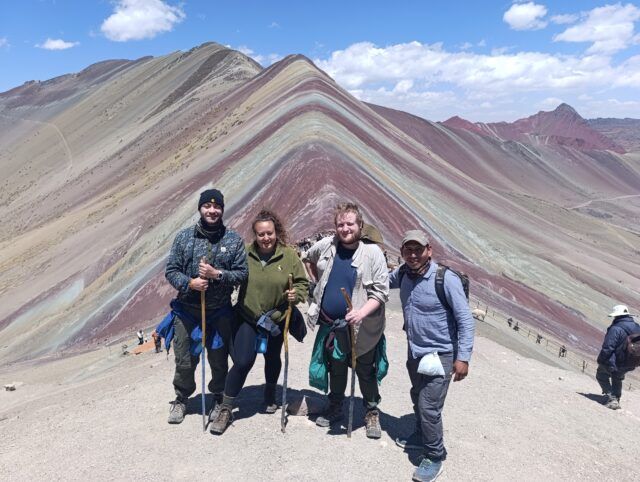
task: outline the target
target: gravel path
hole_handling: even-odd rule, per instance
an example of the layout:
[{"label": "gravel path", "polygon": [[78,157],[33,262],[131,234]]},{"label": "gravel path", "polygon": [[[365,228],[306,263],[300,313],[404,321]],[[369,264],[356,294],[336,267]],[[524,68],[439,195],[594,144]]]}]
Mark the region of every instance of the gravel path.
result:
[{"label": "gravel path", "polygon": [[[280,433],[280,415],[259,414],[263,377],[261,357],[251,373],[240,398],[234,423],[221,438],[202,433],[198,391],[190,401],[191,413],[181,425],[173,426],[166,423],[172,392],[173,361],[163,354],[148,353],[123,357],[106,349],[41,365],[0,369],[0,383],[22,382],[14,392],[0,392],[0,480],[132,480],[350,480],[410,480],[417,458],[396,447],[393,440],[413,427],[408,378],[404,368],[406,348],[398,311],[390,313],[387,331],[390,371],[381,387],[383,436],[378,442],[365,438],[360,397],[356,404],[356,425],[351,441],[343,429],[332,432],[317,427],[305,417],[290,417],[286,434]],[[598,387],[594,379],[521,355],[483,336],[491,336],[506,344],[509,335],[485,326],[480,328],[468,380],[451,385],[444,414],[445,438],[449,454],[441,480],[630,480],[638,477],[635,463],[640,422],[640,392],[624,392],[621,411],[610,411],[597,402]],[[290,393],[289,398],[308,390],[306,371],[314,334],[303,344],[291,341]]]}]

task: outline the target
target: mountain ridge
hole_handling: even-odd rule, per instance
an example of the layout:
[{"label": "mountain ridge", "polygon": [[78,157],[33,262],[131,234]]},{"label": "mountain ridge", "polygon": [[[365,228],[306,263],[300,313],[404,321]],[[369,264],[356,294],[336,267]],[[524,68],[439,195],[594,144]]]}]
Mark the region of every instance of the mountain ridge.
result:
[{"label": "mountain ridge", "polygon": [[[357,100],[304,56],[291,55],[264,70],[244,55],[213,43],[129,65],[103,82],[70,97],[44,105],[12,104],[14,97],[0,96],[0,162],[7,174],[0,197],[0,332],[10,342],[0,349],[0,360],[23,359],[120,335],[138,324],[151,324],[163,314],[174,291],[163,278],[163,262],[176,231],[194,221],[196,193],[210,186],[222,187],[226,198],[225,222],[250,240],[250,220],[261,206],[271,206],[285,216],[294,240],[331,227],[331,206],[346,199],[359,202],[367,220],[380,227],[391,255],[395,256],[404,230],[418,227],[428,231],[439,259],[471,273],[477,297],[553,334],[578,349],[593,352],[599,342],[601,325],[595,316],[618,299],[640,304],[633,251],[637,236],[630,231],[638,212],[634,199],[640,179],[640,165],[630,156],[607,150],[584,150],[569,144],[501,140]],[[598,201],[596,216],[578,206]],[[46,216],[31,207],[47,204]],[[623,204],[601,200],[625,197]],[[590,271],[597,270],[605,279],[594,278]]]}]

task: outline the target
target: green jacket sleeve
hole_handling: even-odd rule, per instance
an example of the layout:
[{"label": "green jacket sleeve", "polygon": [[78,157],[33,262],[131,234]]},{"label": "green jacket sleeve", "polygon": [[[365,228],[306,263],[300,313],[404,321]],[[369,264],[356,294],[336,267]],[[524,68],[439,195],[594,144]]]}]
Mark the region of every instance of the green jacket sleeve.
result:
[{"label": "green jacket sleeve", "polygon": [[294,251],[293,254],[293,286],[296,292],[296,299],[295,304],[303,302],[306,302],[308,291],[309,286],[309,282],[307,276],[306,271],[300,259]]}]

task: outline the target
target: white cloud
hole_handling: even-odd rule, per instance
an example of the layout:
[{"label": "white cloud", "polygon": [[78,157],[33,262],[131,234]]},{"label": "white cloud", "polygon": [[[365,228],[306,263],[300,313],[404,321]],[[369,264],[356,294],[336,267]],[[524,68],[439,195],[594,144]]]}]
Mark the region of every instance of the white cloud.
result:
[{"label": "white cloud", "polygon": [[632,100],[620,100],[616,98],[602,98],[604,99],[592,100],[583,104],[579,112],[584,118],[610,117],[623,118],[628,117],[637,119],[640,111],[640,101]]},{"label": "white cloud", "polygon": [[118,0],[113,13],[102,23],[101,30],[108,39],[122,42],[132,40],[138,40],[152,38],[161,33],[171,31],[177,23],[181,22],[187,16],[181,8],[172,6],[160,0]]},{"label": "white cloud", "polygon": [[[244,55],[252,57],[255,53],[252,49],[244,45],[241,45],[234,50],[236,50],[244,54]],[[232,48],[230,45],[227,45],[227,47]]]},{"label": "white cloud", "polygon": [[[326,72],[342,86],[363,100],[405,110],[433,119],[437,112],[450,113],[443,118],[469,111],[486,120],[489,108],[481,109],[482,105],[493,105],[496,110],[490,114],[514,115],[515,109],[521,109],[521,115],[530,115],[534,103],[550,98],[571,100],[582,94],[589,94],[604,98],[613,88],[637,91],[640,87],[640,55],[615,64],[613,59],[604,55],[565,55],[536,52],[499,52],[491,55],[460,51],[446,51],[440,43],[431,45],[414,42],[379,47],[369,42],[361,42],[332,53],[327,58],[314,60],[317,66]],[[528,104],[523,98],[530,93],[533,98]],[[452,102],[447,108],[442,99]]]},{"label": "white cloud", "polygon": [[271,29],[276,28],[280,28],[280,27],[279,23],[278,23],[274,21],[267,27]]},{"label": "white cloud", "polygon": [[468,50],[472,48],[473,46],[473,44],[469,42],[465,42],[459,46],[460,50]]},{"label": "white cloud", "polygon": [[634,43],[638,43],[640,37],[634,33],[634,24],[640,17],[640,9],[632,4],[621,5],[621,3],[595,8],[587,13],[584,21],[567,29],[553,38],[554,41],[580,42],[591,42],[592,44],[586,52],[590,54],[602,53],[611,54],[626,48]]},{"label": "white cloud", "polygon": [[580,14],[563,14],[561,15],[556,15],[551,17],[551,21],[556,24],[568,24],[573,23],[580,19]]},{"label": "white cloud", "polygon": [[557,97],[548,97],[537,103],[537,108],[540,110],[552,110],[556,108],[556,107],[564,102],[563,100]]},{"label": "white cloud", "polygon": [[414,84],[413,80],[409,79],[403,79],[396,84],[393,90],[394,93],[400,93],[405,94],[410,90],[411,90]]},{"label": "white cloud", "polygon": [[[273,53],[266,55],[258,54],[252,49],[245,45],[241,45],[235,49],[247,56],[251,58],[260,64],[264,66],[268,66],[274,63],[283,58],[283,56],[279,54]],[[229,44],[227,47],[232,48]]]},{"label": "white cloud", "polygon": [[460,106],[462,102],[453,91],[435,91],[409,92],[401,93],[383,88],[376,89],[356,89],[350,90],[350,93],[362,101],[379,105],[388,106],[400,110],[416,113],[419,115],[425,115],[429,113],[429,118],[435,118],[444,119],[452,116],[447,114],[453,105]]},{"label": "white cloud", "polygon": [[483,39],[482,40],[478,42],[477,46],[480,47],[485,47],[486,45],[486,41],[487,40]]},{"label": "white cloud", "polygon": [[9,43],[7,38],[6,37],[2,37],[1,39],[0,37],[0,48],[7,47],[9,46]]},{"label": "white cloud", "polygon": [[518,30],[535,30],[544,28],[547,24],[543,19],[547,12],[545,5],[536,4],[532,2],[527,3],[517,3],[512,5],[503,15],[503,20],[509,25],[511,29]]},{"label": "white cloud", "polygon": [[36,47],[41,48],[47,50],[65,50],[73,47],[79,45],[79,42],[68,42],[61,39],[53,39],[47,38],[46,41],[41,44],[36,44]]}]

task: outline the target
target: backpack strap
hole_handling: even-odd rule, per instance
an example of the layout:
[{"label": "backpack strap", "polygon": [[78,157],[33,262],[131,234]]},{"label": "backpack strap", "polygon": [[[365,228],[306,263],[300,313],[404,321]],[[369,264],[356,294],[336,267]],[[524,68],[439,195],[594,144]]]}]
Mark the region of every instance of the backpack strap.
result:
[{"label": "backpack strap", "polygon": [[452,312],[452,308],[448,302],[445,295],[444,286],[444,279],[446,271],[449,269],[446,265],[439,264],[436,271],[435,282],[435,288],[436,294],[439,300],[442,305],[448,312]]}]

